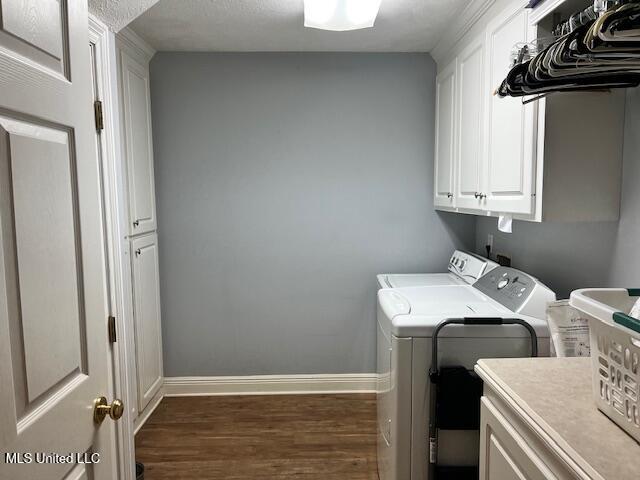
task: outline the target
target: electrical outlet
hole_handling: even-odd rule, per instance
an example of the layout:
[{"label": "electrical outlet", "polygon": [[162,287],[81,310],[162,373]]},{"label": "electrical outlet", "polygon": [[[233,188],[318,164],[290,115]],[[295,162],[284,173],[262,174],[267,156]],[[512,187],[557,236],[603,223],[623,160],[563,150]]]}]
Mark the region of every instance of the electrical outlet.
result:
[{"label": "electrical outlet", "polygon": [[492,234],[488,234],[487,237],[487,244],[492,250],[493,248],[493,244],[494,238]]},{"label": "electrical outlet", "polygon": [[499,265],[509,267],[511,266],[511,257],[505,254],[497,254],[496,256],[496,260]]}]

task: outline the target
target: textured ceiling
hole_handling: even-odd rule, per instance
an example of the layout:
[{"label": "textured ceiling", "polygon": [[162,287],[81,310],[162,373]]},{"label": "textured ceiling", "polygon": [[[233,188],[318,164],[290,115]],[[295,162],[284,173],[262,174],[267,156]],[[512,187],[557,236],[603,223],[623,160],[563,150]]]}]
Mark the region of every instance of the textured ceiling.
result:
[{"label": "textured ceiling", "polygon": [[425,52],[431,50],[451,20],[471,0],[383,0],[374,28],[348,32],[331,32],[305,28],[303,24],[303,0],[161,0],[130,25],[158,51],[316,51]]},{"label": "textured ceiling", "polygon": [[112,30],[117,32],[126,26],[143,12],[159,1],[157,0],[89,0],[89,11],[101,20]]}]

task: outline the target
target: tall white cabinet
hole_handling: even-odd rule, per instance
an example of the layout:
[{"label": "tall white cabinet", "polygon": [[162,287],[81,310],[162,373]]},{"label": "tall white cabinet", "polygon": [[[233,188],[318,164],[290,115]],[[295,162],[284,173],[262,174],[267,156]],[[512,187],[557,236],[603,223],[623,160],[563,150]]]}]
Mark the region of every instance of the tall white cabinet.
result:
[{"label": "tall white cabinet", "polygon": [[132,366],[135,372],[129,389],[138,400],[131,407],[134,421],[138,426],[159,401],[163,379],[161,319],[156,211],[155,200],[149,72],[149,63],[154,52],[146,43],[129,30],[125,29],[117,34],[117,52],[121,134],[123,169],[126,173],[124,180],[126,228],[127,235],[125,239],[129,259],[130,287],[130,311],[132,315],[132,330],[134,334],[129,340],[128,348],[133,358]]},{"label": "tall white cabinet", "polygon": [[[567,12],[549,11],[544,16],[524,7],[529,3],[524,0],[473,0],[432,53],[437,63],[434,171],[434,205],[435,209],[487,216],[509,215],[517,219],[536,221],[597,221],[616,220],[619,215],[624,109],[624,93],[620,91],[552,94],[544,98],[501,98],[494,94],[511,67],[513,53],[518,47],[535,39],[547,36],[553,27],[554,12],[564,18],[576,8],[576,1],[553,0],[556,5],[566,5]],[[597,112],[597,121],[584,121],[592,117]]]},{"label": "tall white cabinet", "polygon": [[127,167],[129,234],[134,235],[155,231],[156,223],[152,141],[149,76],[148,60],[137,56],[125,48],[120,49],[120,66],[122,93],[124,139]]},{"label": "tall white cabinet", "polygon": [[134,310],[137,384],[138,406],[139,412],[143,412],[152,400],[160,388],[163,380],[162,357],[162,343],[160,319],[160,303],[157,236],[154,232],[136,237],[131,240],[133,290]]}]

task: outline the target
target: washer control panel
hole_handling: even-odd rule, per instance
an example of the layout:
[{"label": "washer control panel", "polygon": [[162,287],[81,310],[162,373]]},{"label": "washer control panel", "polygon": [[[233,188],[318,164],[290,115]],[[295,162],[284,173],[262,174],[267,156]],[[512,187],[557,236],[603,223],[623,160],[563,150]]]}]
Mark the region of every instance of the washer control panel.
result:
[{"label": "washer control panel", "polygon": [[515,269],[507,267],[498,267],[485,275],[473,285],[484,294],[497,301],[514,312],[518,312],[527,301],[538,284],[537,280],[525,273]]},{"label": "washer control panel", "polygon": [[474,254],[456,250],[452,255],[449,262],[448,270],[463,278],[469,283],[473,283],[483,275],[497,265],[492,261]]}]

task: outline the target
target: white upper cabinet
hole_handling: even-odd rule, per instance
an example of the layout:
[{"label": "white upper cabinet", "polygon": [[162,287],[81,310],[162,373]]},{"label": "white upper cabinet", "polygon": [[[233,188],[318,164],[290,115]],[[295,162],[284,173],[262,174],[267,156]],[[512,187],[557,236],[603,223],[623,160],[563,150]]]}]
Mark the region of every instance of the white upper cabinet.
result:
[{"label": "white upper cabinet", "polygon": [[154,184],[150,97],[148,62],[143,63],[129,55],[126,51],[122,50],[120,54],[121,79],[122,85],[122,97],[125,155],[127,170],[127,181],[129,201],[129,235],[135,235],[156,230],[156,218]]},{"label": "white upper cabinet", "polygon": [[456,186],[455,191],[457,207],[466,208],[479,208],[480,200],[483,154],[482,148],[483,142],[482,126],[483,122],[484,60],[484,37],[480,36],[469,44],[458,56],[457,69],[457,83],[459,103],[457,118],[457,131],[461,133],[456,136]]},{"label": "white upper cabinet", "polygon": [[435,180],[434,191],[434,204],[438,206],[455,207],[454,199],[455,133],[456,91],[456,62],[453,61],[441,71],[436,80],[436,116],[434,176]]},{"label": "white upper cabinet", "polygon": [[[510,70],[514,50],[538,37],[548,37],[554,25],[554,11],[550,10],[543,14],[524,8],[528,2],[524,0],[471,1],[473,8],[463,11],[457,25],[452,25],[432,53],[439,64],[436,95],[434,204],[437,209],[465,213],[496,216],[508,214],[517,219],[536,221],[611,221],[619,218],[624,112],[624,92],[555,93],[543,98],[501,98],[494,94]],[[573,2],[558,2],[567,9],[576,8]],[[562,11],[562,18],[567,18],[572,12]],[[597,121],[584,121],[594,116],[597,111]],[[532,25],[530,18],[535,18],[537,23]]]},{"label": "white upper cabinet", "polygon": [[509,9],[489,23],[486,32],[487,58],[487,67],[485,71],[486,84],[491,94],[485,95],[486,105],[485,128],[486,126],[485,163],[483,189],[483,205],[486,209],[510,213],[531,214],[533,209],[534,177],[535,164],[534,149],[535,103],[523,104],[521,98],[501,98],[493,94],[510,70],[511,53],[516,45],[528,41],[528,10],[519,8]]}]

